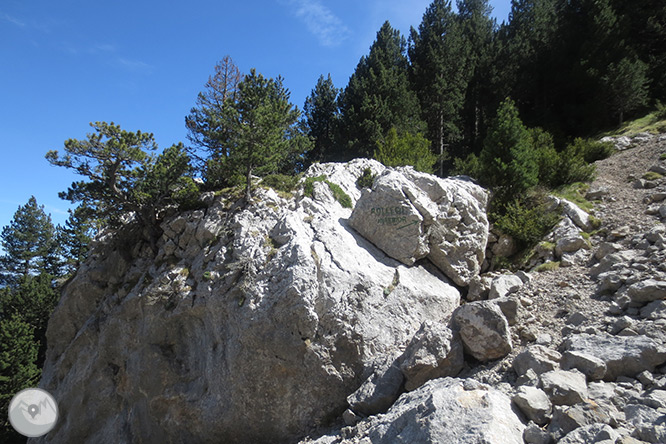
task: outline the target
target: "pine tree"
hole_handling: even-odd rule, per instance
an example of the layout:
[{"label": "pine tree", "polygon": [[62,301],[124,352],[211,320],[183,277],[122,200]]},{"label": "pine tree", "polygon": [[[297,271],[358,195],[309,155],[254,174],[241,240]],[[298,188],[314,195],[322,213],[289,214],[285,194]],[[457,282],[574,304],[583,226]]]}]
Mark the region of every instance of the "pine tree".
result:
[{"label": "pine tree", "polygon": [[645,104],[648,96],[647,71],[647,65],[639,60],[631,60],[624,58],[617,63],[610,63],[608,67],[608,72],[602,79],[607,91],[609,104],[618,117],[620,126],[623,122],[624,116],[626,112],[631,111]]},{"label": "pine tree", "polygon": [[622,37],[635,52],[635,56],[648,65],[647,75],[649,82],[650,96],[662,102],[666,101],[666,44],[666,3],[662,0],[634,0],[630,2],[623,0],[612,0],[612,5],[621,21],[622,29]]},{"label": "pine tree", "polygon": [[59,249],[56,240],[57,233],[50,216],[45,213],[43,206],[39,206],[33,195],[25,206],[20,206],[9,225],[4,227],[0,236],[0,243],[5,253],[0,259],[0,282],[4,284],[15,285],[22,276],[34,275],[45,271],[54,274],[58,274],[60,265]]},{"label": "pine tree", "polygon": [[74,272],[87,257],[89,249],[89,245],[96,230],[92,209],[85,205],[81,205],[73,210],[69,209],[69,217],[60,231],[59,242],[63,250],[63,256],[65,257],[66,265],[69,273]]},{"label": "pine tree", "polygon": [[496,199],[500,202],[507,202],[529,189],[535,186],[538,182],[539,167],[536,156],[532,149],[532,138],[530,133],[523,124],[513,101],[508,98],[501,103],[496,116],[489,129],[480,158],[483,171],[481,179],[485,185],[492,187]]},{"label": "pine tree", "polygon": [[557,66],[557,57],[559,53],[557,0],[517,0],[512,2],[512,6],[502,48],[500,58],[503,62],[504,82],[510,84],[509,93],[515,100],[530,124],[544,127],[553,126],[553,104],[556,100],[561,66]]},{"label": "pine tree", "polygon": [[12,397],[22,389],[36,386],[40,375],[40,371],[37,365],[38,345],[33,336],[33,328],[18,316],[0,318],[0,410],[3,414],[0,420],[0,441],[4,443],[17,442],[25,442],[25,437],[20,437],[13,429],[9,423],[7,413]]},{"label": "pine tree", "polygon": [[492,107],[493,89],[494,41],[496,23],[490,16],[492,10],[488,0],[458,0],[457,4],[459,21],[463,35],[471,49],[469,60],[467,64],[468,84],[463,115],[467,144],[474,149],[478,146],[483,139],[488,114]]},{"label": "pine tree", "polygon": [[309,139],[305,136],[299,123],[300,111],[289,102],[289,92],[283,85],[283,78],[267,79],[253,68],[250,73],[244,77],[238,87],[238,98],[236,104],[229,105],[225,111],[226,117],[232,124],[230,128],[230,146],[228,162],[232,170],[242,172],[245,178],[245,199],[251,201],[251,183],[253,174],[262,175],[278,171],[293,152],[297,149],[301,155],[310,148]]},{"label": "pine tree", "polygon": [[242,78],[240,71],[227,54],[216,66],[214,74],[210,76],[205,86],[205,90],[198,94],[196,104],[185,119],[188,132],[188,138],[198,149],[191,149],[190,153],[203,171],[203,176],[211,187],[220,187],[224,182],[215,183],[228,172],[225,163],[229,155],[232,122],[227,119],[226,108],[236,103]]},{"label": "pine tree", "polygon": [[357,66],[340,98],[342,139],[347,145],[347,151],[340,157],[347,159],[358,157],[369,157],[377,143],[394,127],[400,132],[408,131],[420,132],[425,128],[420,116],[420,107],[415,93],[410,87],[408,75],[408,61],[406,57],[406,40],[386,21],[378,32],[375,42],[371,46],[369,55],[362,57]]},{"label": "pine tree", "polygon": [[443,176],[443,163],[446,156],[446,148],[452,144],[459,141],[462,135],[462,124],[460,117],[469,80],[468,76],[470,51],[469,42],[462,37],[461,26],[452,10],[450,0],[435,0],[426,11],[417,33],[412,27],[410,42],[409,55],[411,64],[413,84],[419,98],[422,111],[428,126],[428,135],[435,145],[435,152],[439,154],[439,174]]},{"label": "pine tree", "polygon": [[304,113],[306,120],[308,129],[308,133],[313,142],[313,148],[307,155],[309,162],[331,160],[335,158],[334,152],[336,131],[338,126],[339,112],[337,100],[340,91],[334,87],[330,74],[326,79],[322,74],[319,78],[315,87],[305,102],[304,107]]},{"label": "pine tree", "polygon": [[65,143],[65,155],[60,157],[58,151],[49,151],[45,157],[51,164],[71,169],[88,180],[76,182],[65,192],[60,193],[61,198],[86,205],[92,212],[94,218],[112,227],[118,227],[133,217],[146,229],[147,239],[153,247],[156,240],[161,234],[159,215],[160,208],[167,204],[182,203],[198,192],[196,186],[188,174],[190,170],[189,159],[182,144],[172,146],[157,157],[150,154],[158,148],[151,133],[129,132],[112,123],[97,122],[91,125],[97,132],[88,135],[86,140],[69,139]]}]

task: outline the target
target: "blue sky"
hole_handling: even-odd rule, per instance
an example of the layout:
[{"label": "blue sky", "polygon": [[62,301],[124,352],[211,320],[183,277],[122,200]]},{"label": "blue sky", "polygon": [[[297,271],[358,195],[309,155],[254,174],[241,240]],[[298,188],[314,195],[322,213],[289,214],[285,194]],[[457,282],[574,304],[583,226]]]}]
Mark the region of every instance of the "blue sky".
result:
[{"label": "blue sky", "polygon": [[[142,0],[118,0],[106,2],[73,0],[1,0],[0,6],[0,150],[2,161],[0,179],[0,227],[7,225],[18,207],[34,195],[58,223],[65,223],[69,203],[57,198],[77,177],[64,169],[50,166],[43,157],[51,149],[61,150],[67,138],[85,139],[91,121],[113,121],[126,130],[153,132],[161,149],[186,139],[184,120],[217,61],[228,54],[244,73],[254,67],[265,76],[283,75],[293,103],[301,108],[320,75],[330,73],[337,88],[345,86],[360,57],[366,54],[383,22],[387,20],[406,35],[411,25],[417,27],[430,0],[250,0],[239,2],[192,0],[186,2]],[[510,8],[510,0],[491,0],[498,21],[506,20]]]}]

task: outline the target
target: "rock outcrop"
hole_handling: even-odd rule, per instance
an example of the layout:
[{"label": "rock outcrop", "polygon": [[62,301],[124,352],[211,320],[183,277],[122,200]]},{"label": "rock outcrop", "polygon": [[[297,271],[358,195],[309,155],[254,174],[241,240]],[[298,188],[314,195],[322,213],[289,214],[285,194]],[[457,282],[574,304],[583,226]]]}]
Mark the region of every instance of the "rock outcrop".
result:
[{"label": "rock outcrop", "polygon": [[[313,195],[282,198],[272,190],[259,188],[253,205],[246,206],[209,194],[207,208],[171,216],[165,220],[156,258],[146,244],[120,245],[115,241],[100,242],[74,278],[67,285],[50,322],[47,335],[49,347],[41,384],[65,406],[60,423],[48,437],[48,442],[132,442],[149,441],[182,442],[279,442],[305,435],[309,430],[329,423],[349,407],[347,398],[386,363],[399,358],[424,322],[446,324],[460,301],[460,293],[432,263],[414,263],[426,255],[462,284],[477,272],[488,230],[485,217],[486,191],[462,180],[441,180],[404,168],[393,170],[373,161],[359,160],[344,164],[318,164],[306,176],[326,175],[355,201],[383,195],[380,208],[410,208],[421,221],[410,228],[426,239],[428,252],[399,261],[386,254],[352,227],[352,210],[339,205],[326,182],[313,182]],[[368,392],[351,402],[361,415],[387,409],[401,392],[402,369],[397,371],[398,383],[382,396],[371,383]],[[423,384],[428,378],[419,377],[426,359],[415,350],[405,368],[410,386]],[[357,204],[355,220],[365,219],[364,228],[376,223],[377,233],[394,226]],[[355,182],[366,167],[380,174],[372,190],[362,195]],[[462,367],[461,345],[452,344],[451,374]],[[394,200],[382,190],[397,182],[405,192]]]},{"label": "rock outcrop", "polygon": [[[185,442],[362,444],[377,443],[572,443],[637,444],[666,442],[666,211],[666,178],[637,179],[647,171],[666,167],[666,135],[613,140],[624,150],[597,164],[599,175],[587,194],[595,203],[594,218],[570,202],[555,199],[564,217],[526,263],[526,271],[486,270],[502,266],[499,257],[516,253],[508,236],[489,230],[485,212],[487,192],[462,178],[438,179],[407,168],[386,168],[374,161],[358,160],[343,164],[313,164],[306,177],[326,176],[328,181],[314,181],[309,196],[301,189],[289,197],[260,187],[251,206],[211,193],[202,196],[203,209],[166,215],[156,257],[149,246],[125,236],[98,241],[89,259],[67,286],[49,324],[47,357],[42,382],[62,406],[61,420],[50,434],[35,442]],[[355,182],[368,167],[376,176],[373,187],[362,191]],[[340,190],[350,196],[353,210],[338,204]],[[545,261],[553,261],[552,267],[533,268]]]},{"label": "rock outcrop", "polygon": [[488,223],[485,210],[488,202],[488,195],[486,191],[467,180],[456,178],[441,179],[427,174],[417,172],[410,168],[388,169],[376,179],[371,190],[365,190],[356,204],[350,219],[350,225],[388,255],[408,265],[426,257],[458,285],[467,286],[471,278],[479,273],[483,262],[488,236]]}]

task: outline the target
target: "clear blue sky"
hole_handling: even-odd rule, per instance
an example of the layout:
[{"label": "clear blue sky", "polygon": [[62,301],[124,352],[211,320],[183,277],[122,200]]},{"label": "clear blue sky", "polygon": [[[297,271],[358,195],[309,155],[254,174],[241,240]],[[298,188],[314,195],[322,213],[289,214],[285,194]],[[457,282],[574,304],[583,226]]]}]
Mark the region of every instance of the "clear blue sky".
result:
[{"label": "clear blue sky", "polygon": [[[92,0],[1,0],[0,5],[0,120],[0,227],[7,225],[18,207],[34,195],[58,223],[64,223],[69,205],[57,197],[58,192],[66,189],[76,177],[64,169],[50,166],[43,157],[51,149],[62,150],[64,141],[69,138],[83,139],[90,130],[89,121],[113,121],[126,130],[153,132],[161,149],[186,139],[184,120],[217,61],[228,54],[244,73],[254,67],[265,76],[283,75],[293,103],[301,108],[320,75],[330,73],[337,88],[345,86],[360,57],[366,54],[381,24],[387,19],[406,36],[411,26],[417,27],[430,0],[252,0],[233,2],[206,0],[173,1],[135,0],[96,1]],[[490,0],[499,23],[507,18],[511,0]]]}]

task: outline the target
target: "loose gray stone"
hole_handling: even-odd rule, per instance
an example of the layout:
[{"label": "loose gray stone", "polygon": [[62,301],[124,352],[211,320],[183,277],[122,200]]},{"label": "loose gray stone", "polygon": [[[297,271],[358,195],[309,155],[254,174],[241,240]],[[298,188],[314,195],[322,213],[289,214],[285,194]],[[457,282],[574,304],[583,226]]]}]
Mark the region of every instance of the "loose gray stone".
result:
[{"label": "loose gray stone", "polygon": [[666,281],[658,281],[654,279],[643,280],[645,281],[636,282],[630,286],[627,293],[633,302],[643,303],[666,299]]},{"label": "loose gray stone", "polygon": [[632,377],[645,370],[653,371],[655,367],[666,362],[666,352],[653,340],[645,336],[625,337],[613,336],[604,333],[596,335],[582,334],[569,336],[563,343],[564,351],[580,352],[589,356],[594,356],[604,361],[607,368],[604,380],[613,381],[619,376],[628,376]]},{"label": "loose gray stone", "polygon": [[524,442],[527,444],[550,444],[552,441],[550,434],[539,427],[539,426],[532,422],[530,422],[524,431],[523,436]]},{"label": "loose gray stone", "polygon": [[562,357],[560,353],[544,346],[538,345],[533,345],[528,347],[523,351],[517,355],[512,364],[515,371],[518,376],[525,374],[530,369],[539,375],[559,368],[559,362]]},{"label": "loose gray stone", "polygon": [[541,426],[545,425],[549,422],[552,409],[552,405],[546,393],[536,387],[524,386],[520,386],[512,399],[512,400],[530,420]]},{"label": "loose gray stone", "polygon": [[490,289],[488,298],[491,299],[502,298],[516,292],[523,285],[523,281],[519,277],[515,275],[502,275],[497,277],[492,281]]},{"label": "loose gray stone", "polygon": [[403,381],[403,375],[395,362],[385,361],[372,374],[357,390],[347,397],[347,401],[352,411],[367,416],[385,412],[395,401],[398,398]]},{"label": "loose gray stone", "polygon": [[491,301],[479,301],[465,304],[454,311],[453,318],[454,324],[459,331],[466,352],[479,361],[486,361],[506,356],[512,349],[512,340],[507,320],[497,305]]},{"label": "loose gray stone", "polygon": [[459,335],[440,323],[426,322],[416,334],[400,359],[400,368],[405,378],[405,387],[407,391],[415,390],[429,380],[449,376],[456,376],[462,369],[464,364],[463,347]]},{"label": "loose gray stone", "polygon": [[576,370],[554,370],[541,375],[541,382],[543,389],[549,396],[553,404],[560,405],[574,405],[586,399],[588,395],[585,375]]},{"label": "loose gray stone", "polygon": [[580,371],[592,380],[599,380],[603,379],[606,373],[606,365],[604,361],[598,357],[575,351],[565,351],[562,356],[561,365],[563,370],[576,369]]},{"label": "loose gray stone", "polygon": [[374,444],[415,443],[442,443],[475,444],[482,442],[489,444],[523,444],[523,431],[525,427],[513,410],[510,399],[500,392],[484,385],[466,390],[462,380],[453,378],[444,378],[428,382],[416,390],[402,395],[386,414],[372,418],[363,431],[359,430],[358,443],[364,437]]},{"label": "loose gray stone", "polygon": [[585,444],[598,443],[609,440],[613,444],[618,437],[619,439],[619,434],[612,429],[609,425],[603,424],[594,424],[579,428],[567,434],[565,437],[558,441],[558,444]]}]

